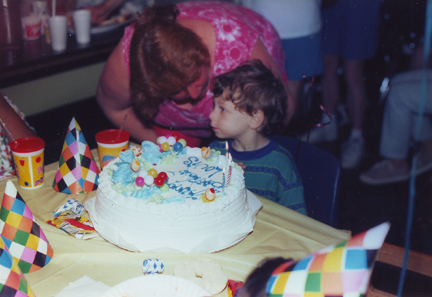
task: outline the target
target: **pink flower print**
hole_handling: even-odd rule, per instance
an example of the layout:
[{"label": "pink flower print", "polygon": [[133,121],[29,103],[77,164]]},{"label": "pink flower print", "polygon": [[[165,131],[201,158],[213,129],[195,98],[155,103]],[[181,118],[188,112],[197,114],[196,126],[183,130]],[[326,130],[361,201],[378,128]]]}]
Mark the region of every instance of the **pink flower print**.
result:
[{"label": "pink flower print", "polygon": [[238,24],[234,21],[229,19],[223,19],[216,23],[216,26],[220,29],[218,33],[221,40],[229,42],[234,42],[237,38],[241,36],[240,32],[240,28]]}]

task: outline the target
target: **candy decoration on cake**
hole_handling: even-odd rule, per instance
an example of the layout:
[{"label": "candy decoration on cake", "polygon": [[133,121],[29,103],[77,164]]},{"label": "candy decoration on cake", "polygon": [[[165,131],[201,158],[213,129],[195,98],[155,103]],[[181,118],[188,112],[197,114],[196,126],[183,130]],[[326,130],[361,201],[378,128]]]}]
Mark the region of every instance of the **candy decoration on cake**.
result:
[{"label": "candy decoration on cake", "polygon": [[15,297],[33,297],[35,296],[28,283],[25,277],[20,268],[10,253],[8,248],[1,237],[0,238],[0,296]]},{"label": "candy decoration on cake", "polygon": [[99,169],[95,162],[91,151],[77,122],[76,122],[74,117],[70,123],[68,128],[59,162],[58,170],[54,178],[53,187],[56,191],[69,194],[88,193],[97,189],[98,185]]},{"label": "candy decoration on cake", "polygon": [[1,237],[6,246],[23,273],[35,271],[47,265],[53,256],[53,250],[46,237],[43,231],[35,220],[33,214],[20,195],[14,185],[11,181],[7,181],[0,212],[0,231]]},{"label": "candy decoration on cake", "polygon": [[347,241],[323,249],[309,255],[298,261],[290,261],[279,266],[272,274],[268,282],[266,291],[269,296],[309,296],[308,294],[315,296],[365,296],[368,286],[372,270],[375,257],[382,245],[390,227],[390,223],[384,223],[375,227],[353,237]]},{"label": "candy decoration on cake", "polygon": [[180,139],[179,135],[175,132],[173,135],[166,137],[167,136],[162,136],[158,137],[156,141],[159,146],[160,150],[160,152],[166,152],[170,151],[181,152],[186,146],[186,142],[184,139]]},{"label": "candy decoration on cake", "polygon": [[212,188],[210,188],[205,191],[205,192],[202,196],[202,200],[207,203],[210,202],[214,201],[216,197],[215,190]]},{"label": "candy decoration on cake", "polygon": [[207,159],[211,157],[212,153],[212,151],[210,147],[202,147],[201,150],[201,154],[204,159]]},{"label": "candy decoration on cake", "polygon": [[142,269],[144,274],[158,274],[163,272],[164,270],[164,264],[162,260],[158,259],[150,259],[150,258],[143,261]]}]

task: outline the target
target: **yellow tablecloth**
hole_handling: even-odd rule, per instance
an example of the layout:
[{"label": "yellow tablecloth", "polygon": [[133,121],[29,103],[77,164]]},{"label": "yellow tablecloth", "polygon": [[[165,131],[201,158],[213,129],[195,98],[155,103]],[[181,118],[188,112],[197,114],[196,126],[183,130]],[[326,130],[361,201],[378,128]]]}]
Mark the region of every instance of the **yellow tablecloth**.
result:
[{"label": "yellow tablecloth", "polygon": [[[54,257],[47,266],[39,270],[25,275],[36,296],[41,297],[50,297],[56,294],[70,283],[86,275],[95,280],[113,286],[128,279],[142,275],[142,261],[148,258],[157,258],[162,260],[165,266],[164,274],[172,275],[174,267],[181,261],[203,255],[199,254],[157,253],[153,252],[135,253],[123,250],[109,243],[100,237],[94,238],[86,241],[77,239],[43,222],[53,216],[52,211],[56,210],[69,199],[69,195],[57,192],[52,187],[54,176],[57,170],[58,164],[54,163],[45,167],[45,183],[41,188],[34,190],[24,190],[19,187],[16,177],[11,179],[38,221],[54,250]],[[230,279],[243,281],[251,270],[264,258],[279,256],[299,259],[310,253],[329,245],[343,241],[350,237],[350,232],[335,229],[266,199],[259,197],[264,206],[258,214],[254,231],[240,243],[224,251],[204,255],[219,262],[222,266],[226,275]],[[94,196],[95,192],[75,196],[81,203]],[[0,181],[1,199],[3,198],[6,181]],[[93,150],[93,156],[99,165],[97,151]]]}]

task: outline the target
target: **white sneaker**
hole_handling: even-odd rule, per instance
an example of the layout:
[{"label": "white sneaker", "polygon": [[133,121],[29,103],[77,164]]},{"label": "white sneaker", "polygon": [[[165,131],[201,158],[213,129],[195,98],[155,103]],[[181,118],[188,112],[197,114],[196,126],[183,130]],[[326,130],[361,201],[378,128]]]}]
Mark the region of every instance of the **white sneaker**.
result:
[{"label": "white sneaker", "polygon": [[330,124],[319,127],[312,128],[310,131],[309,135],[309,139],[307,138],[308,136],[308,132],[302,134],[301,136],[301,140],[313,144],[315,144],[323,142],[329,142],[337,140],[338,136],[338,132],[337,125],[336,123],[330,123]]},{"label": "white sneaker", "polygon": [[347,169],[352,169],[358,166],[365,155],[365,151],[364,138],[350,138],[342,144],[341,157],[341,164],[342,168]]}]

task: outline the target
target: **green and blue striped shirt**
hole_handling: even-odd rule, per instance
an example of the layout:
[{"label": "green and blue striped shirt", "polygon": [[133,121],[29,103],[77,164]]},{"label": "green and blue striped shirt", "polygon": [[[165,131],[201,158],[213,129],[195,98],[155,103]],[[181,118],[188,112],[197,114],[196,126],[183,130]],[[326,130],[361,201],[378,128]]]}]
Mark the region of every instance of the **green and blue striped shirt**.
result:
[{"label": "green and blue striped shirt", "polygon": [[[228,140],[229,150],[231,154],[234,162],[242,162],[246,166],[245,173],[245,180],[246,188],[252,192],[287,207],[306,215],[306,207],[304,197],[303,188],[299,173],[294,160],[290,152],[272,140],[267,146],[255,151],[240,152],[233,149],[231,140]],[[226,155],[225,140],[216,140],[210,143],[210,147],[222,153]]]}]

